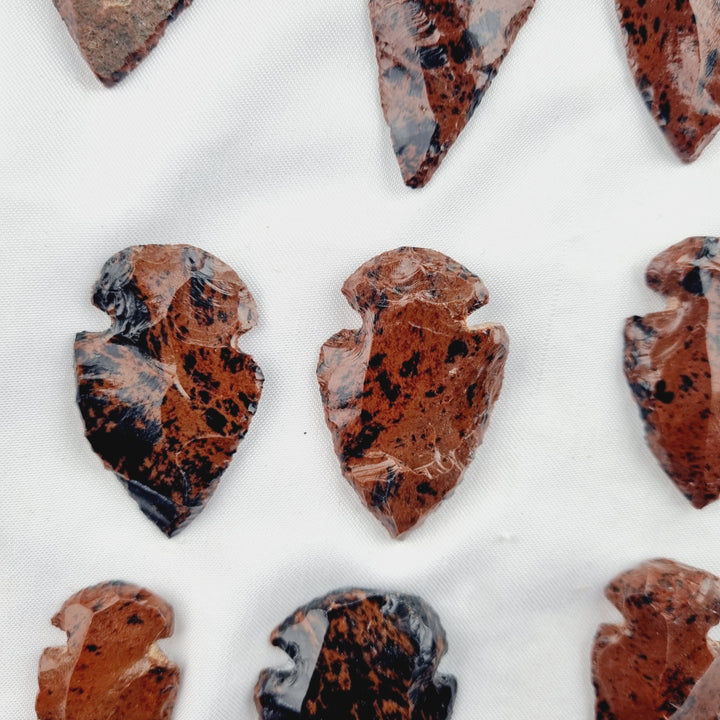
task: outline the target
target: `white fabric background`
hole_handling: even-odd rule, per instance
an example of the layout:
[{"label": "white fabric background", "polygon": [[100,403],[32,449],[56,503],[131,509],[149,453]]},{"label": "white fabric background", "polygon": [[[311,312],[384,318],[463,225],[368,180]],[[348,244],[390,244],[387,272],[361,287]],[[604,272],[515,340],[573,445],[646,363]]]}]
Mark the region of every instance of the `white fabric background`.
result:
[{"label": "white fabric background", "polygon": [[[691,167],[677,161],[634,90],[611,0],[540,0],[482,104],[428,187],[418,192],[403,187],[379,104],[372,37],[365,0],[259,3],[240,0],[198,0],[172,25],[155,52],[124,82],[108,91],[91,75],[50,0],[6,0],[0,8],[0,231],[2,254],[0,280],[2,505],[0,532],[0,719],[33,719],[37,662],[43,647],[65,642],[48,621],[73,591],[104,580],[120,578],[150,587],[174,605],[176,634],[162,645],[184,674],[174,720],[225,720],[256,717],[251,694],[260,668],[287,660],[267,642],[271,629],[302,603],[336,588],[357,585],[419,593],[439,612],[450,644],[441,669],[456,674],[459,684],[454,720],[593,718],[589,654],[596,625],[617,616],[601,593],[618,572],[652,556],[669,556],[720,574],[720,503],[694,511],[663,473],[645,445],[640,418],[622,374],[622,322],[664,304],[643,285],[644,266],[657,252],[689,235],[720,234],[717,194],[720,139]],[[75,331],[107,328],[107,318],[90,305],[90,290],[106,258],[130,244],[195,243],[236,268],[257,299],[261,323],[241,341],[267,375],[264,393],[252,427],[208,507],[188,529],[169,541],[145,517],[87,444],[75,398],[72,346]],[[481,276],[490,290],[490,302],[473,320],[505,324],[511,339],[505,384],[483,445],[454,495],[401,541],[391,540],[342,479],[324,420],[314,373],[319,347],[332,333],[360,322],[339,293],[343,281],[361,262],[404,243],[445,251]]]}]

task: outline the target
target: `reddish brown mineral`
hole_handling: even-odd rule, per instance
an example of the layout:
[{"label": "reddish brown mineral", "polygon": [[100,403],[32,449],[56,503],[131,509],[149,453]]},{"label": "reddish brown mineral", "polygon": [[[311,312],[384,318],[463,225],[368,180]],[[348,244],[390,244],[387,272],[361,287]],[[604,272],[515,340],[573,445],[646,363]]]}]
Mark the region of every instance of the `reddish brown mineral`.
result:
[{"label": "reddish brown mineral", "polygon": [[492,407],[501,390],[508,340],[504,328],[496,325],[468,328],[466,315],[487,303],[488,292],[480,279],[455,261],[435,251],[417,248],[401,248],[376,257],[358,269],[343,285],[343,294],[364,319],[360,330],[342,330],[323,345],[317,370],[326,418],[345,477],[351,482],[370,510],[379,518],[393,536],[408,530],[455,486],[483,437]]},{"label": "reddish brown mineral", "polygon": [[120,582],[109,582],[81,591],[66,601],[59,613],[52,620],[53,625],[68,633],[67,647],[46,648],[42,655],[39,668],[39,691],[35,708],[39,720],[167,720],[171,718],[179,683],[179,668],[169,661],[156,644],[156,640],[171,636],[173,629],[173,611],[165,601],[145,589]]},{"label": "reddish brown mineral", "polygon": [[694,506],[700,508],[720,496],[720,409],[715,407],[714,381],[720,371],[720,261],[717,257],[719,239],[711,237],[693,237],[676,244],[656,257],[648,267],[646,281],[651,288],[669,297],[668,307],[664,311],[628,318],[625,327],[625,372],[644,420],[649,444],[664,469]]},{"label": "reddish brown mineral", "polygon": [[381,99],[386,120],[390,127],[393,146],[406,185],[420,187],[426,184],[473,114],[534,5],[535,0],[442,0],[438,3],[427,0],[369,0],[370,14],[376,47]]},{"label": "reddish brown mineral", "polygon": [[715,72],[720,48],[720,4],[713,0],[617,0],[617,11],[624,31],[629,62],[636,83],[653,117],[680,158],[686,161],[695,160],[717,131],[720,120],[720,74]]},{"label": "reddish brown mineral", "polygon": [[264,670],[255,689],[256,706],[262,720],[445,720],[451,716],[456,687],[455,677],[435,673],[446,648],[445,634],[437,616],[420,598],[396,593],[377,593],[364,590],[351,590],[337,592],[315,600],[298,610],[272,633],[272,642],[290,655],[294,662],[293,669]]},{"label": "reddish brown mineral", "polygon": [[108,260],[94,289],[93,303],[112,317],[112,327],[103,333],[79,333],[74,344],[79,403],[91,446],[127,487],[145,513],[169,536],[176,532],[203,508],[248,428],[260,398],[263,376],[251,357],[238,351],[238,336],[256,325],[256,305],[248,289],[229,266],[202,250],[186,245],[166,246],[150,245],[129,247]]},{"label": "reddish brown mineral", "polygon": [[53,0],[55,5],[87,62],[93,71],[105,85],[110,86],[119,81],[138,65],[157,44],[163,35],[167,25],[185,8],[191,4],[192,0]]},{"label": "reddish brown mineral", "polygon": [[686,720],[715,720],[720,712],[720,672],[716,661],[717,647],[707,636],[708,630],[720,622],[720,579],[708,573],[665,559],[656,559],[619,576],[606,589],[606,596],[620,611],[625,619],[624,625],[600,625],[593,650],[593,677],[597,695],[597,720],[663,720],[670,717]]}]

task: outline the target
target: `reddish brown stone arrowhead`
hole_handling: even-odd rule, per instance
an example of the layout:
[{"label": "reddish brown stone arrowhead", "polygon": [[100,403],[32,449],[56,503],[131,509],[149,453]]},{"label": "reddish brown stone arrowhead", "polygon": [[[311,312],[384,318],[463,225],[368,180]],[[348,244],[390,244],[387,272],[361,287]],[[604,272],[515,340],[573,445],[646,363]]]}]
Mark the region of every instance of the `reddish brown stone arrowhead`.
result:
[{"label": "reddish brown stone arrowhead", "polygon": [[163,35],[167,25],[185,8],[191,4],[192,0],[53,0],[55,5],[87,62],[95,74],[105,85],[110,86],[119,81],[138,65],[157,44]]},{"label": "reddish brown stone arrowhead", "polygon": [[391,132],[392,141],[405,183],[412,187],[421,187],[426,184],[473,114],[534,5],[535,0],[446,0],[438,2],[427,0],[369,0],[370,14],[375,41],[382,107]]},{"label": "reddish brown stone arrowhead", "polygon": [[658,559],[646,563],[617,577],[606,589],[606,596],[624,616],[624,625],[600,625],[593,649],[593,679],[597,691],[597,720],[660,720],[671,717],[686,720],[715,720],[720,712],[720,669],[716,660],[716,645],[707,638],[708,631],[720,621],[720,579],[706,572],[665,559]]},{"label": "reddish brown stone arrowhead", "polygon": [[120,582],[109,582],[81,591],[67,600],[52,621],[53,625],[68,633],[67,647],[48,647],[42,654],[39,670],[39,690],[35,709],[40,720],[170,720],[178,691],[179,669],[159,649],[155,640],[171,636],[173,629],[173,610],[164,600],[142,588]]},{"label": "reddish brown stone arrowhead", "polygon": [[715,0],[617,0],[617,10],[625,36],[628,59],[638,87],[653,117],[680,158],[686,161],[695,160],[717,131],[720,120],[720,74],[717,66],[720,47],[720,4]]},{"label": "reddish brown stone arrowhead", "polygon": [[129,247],[108,260],[94,289],[93,303],[112,317],[112,328],[102,333],[80,333],[76,336],[75,355],[79,404],[91,446],[134,496],[143,511],[168,535],[174,534],[205,506],[250,424],[262,391],[262,373],[251,357],[237,350],[238,336],[256,325],[256,305],[248,289],[230,267],[205,251],[186,245]]},{"label": "reddish brown stone arrowhead", "polygon": [[435,673],[446,648],[445,633],[435,612],[418,597],[394,593],[380,593],[363,590],[345,590],[317,599],[298,610],[272,633],[272,643],[288,653],[294,661],[294,668],[263,671],[254,691],[259,716],[264,720],[445,720],[451,716],[456,687],[455,677]]},{"label": "reddish brown stone arrowhead", "polygon": [[506,331],[498,324],[468,328],[467,315],[487,302],[488,292],[480,279],[449,257],[428,249],[401,248],[376,257],[358,269],[344,284],[342,292],[364,320],[360,330],[343,330],[324,343],[317,371],[326,417],[345,477],[351,482],[369,509],[379,518],[393,536],[408,530],[458,483],[485,431],[493,404],[500,393],[508,343]]},{"label": "reddish brown stone arrowhead", "polygon": [[715,379],[720,373],[720,262],[718,255],[718,239],[711,237],[691,237],[673,246],[656,257],[648,267],[646,279],[649,287],[669,297],[667,310],[627,319],[625,327],[625,373],[643,417],[650,446],[663,468],[694,506],[700,508],[717,499],[720,494],[720,429],[714,391]]}]

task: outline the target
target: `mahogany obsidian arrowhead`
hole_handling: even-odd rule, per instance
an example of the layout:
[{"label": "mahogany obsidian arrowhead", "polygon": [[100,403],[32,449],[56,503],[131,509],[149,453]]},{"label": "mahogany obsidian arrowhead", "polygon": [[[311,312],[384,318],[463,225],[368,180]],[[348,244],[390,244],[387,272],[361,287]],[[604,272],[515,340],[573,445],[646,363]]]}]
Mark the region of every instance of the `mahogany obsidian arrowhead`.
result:
[{"label": "mahogany obsidian arrowhead", "polygon": [[192,0],[53,0],[55,5],[88,64],[100,80],[107,86],[111,86],[119,81],[138,65],[157,44],[163,35],[168,23],[191,4]]},{"label": "mahogany obsidian arrowhead", "polygon": [[134,496],[144,513],[171,536],[203,509],[248,428],[261,394],[263,376],[251,357],[237,350],[238,336],[256,325],[257,308],[249,291],[231,267],[204,251],[187,245],[152,245],[130,247],[110,258],[94,288],[93,303],[112,317],[112,327],[103,333],[79,333],[74,341],[79,404],[91,446]]},{"label": "mahogany obsidian arrowhead", "polygon": [[664,311],[628,318],[625,325],[625,373],[644,420],[649,445],[664,469],[694,506],[700,508],[717,499],[720,494],[720,432],[715,404],[717,391],[714,387],[720,364],[720,260],[718,256],[718,239],[711,237],[693,237],[680,242],[657,256],[648,267],[646,281],[651,288],[669,297],[668,308]]},{"label": "mahogany obsidian arrowhead", "polygon": [[157,639],[169,637],[173,630],[173,612],[168,603],[150,592],[137,586],[115,581],[84,589],[67,600],[60,611],[52,620],[53,625],[68,633],[67,647],[46,648],[40,660],[39,675],[39,691],[36,704],[37,717],[42,720],[167,720],[171,718],[179,683],[179,668],[166,657],[155,643]]},{"label": "mahogany obsidian arrowhead", "polygon": [[[597,695],[597,720],[657,720],[670,717],[686,720],[714,720],[720,711],[720,682],[716,643],[707,638],[708,630],[720,622],[720,579],[706,572],[665,559],[656,559],[622,574],[610,583],[605,594],[623,615],[625,622],[621,625],[601,625],[596,636],[593,652],[593,678]],[[713,712],[705,714],[711,706]]]},{"label": "mahogany obsidian arrowhead", "polygon": [[625,36],[628,59],[638,87],[653,117],[680,158],[686,161],[695,160],[717,131],[720,120],[720,75],[717,71],[718,53],[720,49],[720,7],[716,0],[685,0],[674,2],[666,0],[617,0],[617,10]]},{"label": "mahogany obsidian arrowhead", "polygon": [[390,127],[393,146],[405,183],[412,187],[421,187],[426,184],[473,114],[534,5],[535,0],[440,0],[369,0],[370,14],[379,69],[380,95],[385,118]]},{"label": "mahogany obsidian arrowhead", "polygon": [[345,717],[360,720],[445,720],[450,717],[456,689],[455,677],[436,674],[436,669],[446,649],[445,633],[436,614],[420,598],[396,593],[383,594],[364,590],[350,590],[336,592],[315,600],[298,610],[273,632],[271,642],[289,654],[295,663],[292,669],[263,670],[255,689],[256,706],[262,720],[337,720]]},{"label": "mahogany obsidian arrowhead", "polygon": [[327,340],[321,351],[317,372],[326,418],[345,477],[351,482],[370,510],[379,518],[393,536],[408,530],[455,486],[483,437],[493,404],[500,393],[508,344],[507,334],[499,324],[468,328],[466,315],[487,303],[488,293],[480,278],[447,256],[432,250],[405,247],[382,254],[363,265],[345,282],[342,292],[363,318],[360,330],[344,330]]}]

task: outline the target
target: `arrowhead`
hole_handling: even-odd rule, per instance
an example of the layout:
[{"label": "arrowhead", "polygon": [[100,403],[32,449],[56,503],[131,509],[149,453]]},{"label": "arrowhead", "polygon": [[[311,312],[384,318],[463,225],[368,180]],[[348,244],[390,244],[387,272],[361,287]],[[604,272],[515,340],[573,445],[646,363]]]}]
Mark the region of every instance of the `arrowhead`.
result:
[{"label": "arrowhead", "polygon": [[264,669],[255,688],[255,700],[260,720],[313,720],[357,718],[364,720],[416,719],[421,720],[447,720],[451,716],[457,685],[456,678],[436,672],[447,646],[446,637],[438,616],[421,598],[399,593],[351,589],[338,591],[314,600],[297,610],[274,631],[271,637],[272,643],[288,654],[293,662],[292,668]]},{"label": "arrowhead", "polygon": [[425,0],[370,0],[370,16],[376,44],[381,100],[386,120],[390,127],[393,145],[405,183],[411,187],[421,187],[426,184],[473,114],[534,5],[535,0],[480,0],[474,3],[451,0],[432,2]]},{"label": "arrowhead", "polygon": [[637,85],[653,117],[680,158],[688,162],[696,159],[717,131],[720,120],[720,75],[716,72],[720,39],[720,7],[715,0],[684,0],[670,3],[665,0],[617,0],[617,10],[625,36],[627,55]]},{"label": "arrowhead", "polygon": [[53,624],[68,633],[67,646],[46,648],[41,657],[39,668],[39,690],[36,702],[38,720],[80,720],[92,718],[122,718],[136,720],[170,720],[178,691],[180,678],[179,668],[162,653],[155,641],[172,636],[174,620],[173,611],[167,602],[145,589],[119,581],[112,581],[82,590],[68,599],[53,620]]},{"label": "arrowhead", "polygon": [[467,315],[487,302],[487,290],[479,278],[451,258],[429,249],[406,247],[384,253],[362,265],[346,282],[342,291],[364,320],[360,331],[344,330],[329,339],[322,348],[317,373],[327,422],[344,474],[370,510],[394,537],[410,529],[457,485],[485,433],[493,406],[501,390],[508,345],[507,333],[500,325],[467,326]]},{"label": "arrowhead", "polygon": [[720,621],[720,579],[709,573],[666,559],[654,559],[622,574],[607,585],[606,596],[623,615],[623,624],[603,624],[598,628],[592,652],[593,681],[596,691],[596,720],[654,720],[671,717],[686,720],[709,720],[717,717],[718,706],[716,649],[707,632]]},{"label": "arrowhead", "polygon": [[105,85],[111,86],[119,81],[138,65],[157,44],[163,35],[166,27],[183,9],[191,4],[192,0],[113,0],[53,0],[55,5],[87,62],[93,71]]},{"label": "arrowhead", "polygon": [[259,367],[237,347],[239,336],[256,324],[256,305],[246,286],[229,266],[205,251],[185,245],[148,245],[128,247],[107,261],[93,291],[93,303],[112,317],[112,327],[103,333],[78,333],[75,345],[78,400],[90,444],[103,461],[127,487],[145,514],[168,535],[174,535],[205,507],[246,432],[259,402],[263,380]]},{"label": "arrowhead", "polygon": [[625,373],[644,422],[649,445],[663,468],[681,491],[695,507],[700,508],[720,498],[720,452],[716,413],[718,353],[716,340],[718,309],[718,277],[720,270],[717,237],[691,237],[663,251],[649,265],[646,275],[648,285],[668,298],[668,307],[663,311],[628,318],[625,327]]}]

